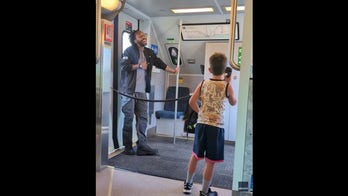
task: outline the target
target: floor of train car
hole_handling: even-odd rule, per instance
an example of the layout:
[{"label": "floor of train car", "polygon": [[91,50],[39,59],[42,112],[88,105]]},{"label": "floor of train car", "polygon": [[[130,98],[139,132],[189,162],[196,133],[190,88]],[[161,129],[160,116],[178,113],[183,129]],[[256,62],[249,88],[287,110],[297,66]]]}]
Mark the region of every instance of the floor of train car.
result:
[{"label": "floor of train car", "polygon": [[[176,137],[175,144],[174,143],[173,137],[169,137],[157,135],[150,135],[148,138],[148,143],[150,146],[159,150],[159,156],[129,156],[121,153],[122,150],[117,151],[118,154],[108,160],[108,165],[112,166],[118,169],[122,169],[143,174],[176,180],[185,180],[187,167],[191,153],[192,155],[193,138],[180,137]],[[214,170],[214,176],[212,186],[225,189],[229,189],[232,185],[234,150],[234,144],[227,140],[224,149],[224,162],[216,164]],[[202,175],[204,168],[204,161],[200,161],[197,165],[197,172],[195,176],[194,182],[201,183],[202,179]]]},{"label": "floor of train car", "polygon": [[[138,195],[147,196],[176,196],[181,195],[185,196],[186,194],[182,193],[183,186],[183,182],[181,181],[164,178],[141,174],[124,170],[118,169],[111,166],[105,166],[96,172],[96,196],[140,196]],[[218,188],[216,187],[212,187],[212,191],[217,191],[219,196],[232,196],[232,190]],[[198,196],[201,189],[201,184],[194,183],[192,192],[189,196]]]}]

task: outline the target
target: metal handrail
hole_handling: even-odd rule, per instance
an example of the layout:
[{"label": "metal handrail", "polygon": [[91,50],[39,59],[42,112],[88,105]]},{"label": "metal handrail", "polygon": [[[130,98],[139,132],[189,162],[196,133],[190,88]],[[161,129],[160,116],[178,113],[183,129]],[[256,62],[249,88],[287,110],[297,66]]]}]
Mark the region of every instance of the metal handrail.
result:
[{"label": "metal handrail", "polygon": [[231,66],[234,70],[240,71],[240,67],[238,65],[234,60],[234,49],[236,24],[237,3],[237,0],[231,0],[231,4],[230,19],[230,31],[229,48],[229,62]]},{"label": "metal handrail", "polygon": [[100,47],[101,45],[100,46],[101,37],[100,39],[101,29],[101,0],[96,0],[96,65],[99,62],[100,58]]}]

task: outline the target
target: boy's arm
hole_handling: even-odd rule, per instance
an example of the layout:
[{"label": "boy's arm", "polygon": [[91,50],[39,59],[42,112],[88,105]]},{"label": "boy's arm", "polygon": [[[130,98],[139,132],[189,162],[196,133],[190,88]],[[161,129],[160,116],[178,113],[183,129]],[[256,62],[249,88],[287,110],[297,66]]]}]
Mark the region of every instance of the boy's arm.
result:
[{"label": "boy's arm", "polygon": [[192,96],[190,97],[189,102],[190,107],[196,112],[199,113],[199,109],[198,102],[197,102],[200,95],[200,89],[202,82],[200,82],[197,86]]},{"label": "boy's arm", "polygon": [[234,91],[232,87],[231,80],[232,82],[232,78],[230,74],[229,76],[225,76],[225,80],[228,84],[227,89],[227,94],[228,100],[230,104],[230,105],[234,106],[232,105],[236,105],[237,101],[235,97]]},{"label": "boy's arm", "polygon": [[232,85],[233,84],[229,83],[227,91],[228,99],[228,100],[230,104],[230,105],[234,106],[232,105],[236,105],[237,101],[235,97],[234,91],[232,87]]}]

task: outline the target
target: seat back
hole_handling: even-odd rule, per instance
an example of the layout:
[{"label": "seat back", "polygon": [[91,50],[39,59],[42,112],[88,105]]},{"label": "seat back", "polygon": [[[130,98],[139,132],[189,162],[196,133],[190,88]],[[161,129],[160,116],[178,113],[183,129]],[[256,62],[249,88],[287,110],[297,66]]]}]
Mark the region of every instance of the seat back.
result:
[{"label": "seat back", "polygon": [[[178,87],[178,98],[184,97],[186,97],[178,100],[177,111],[177,118],[178,118],[183,115],[185,111],[186,111],[188,106],[189,96],[190,92],[188,87]],[[164,105],[164,110],[160,110],[155,112],[155,115],[157,119],[162,118],[173,118],[176,116],[174,115],[175,109],[175,101],[166,101]],[[166,99],[174,99],[176,98],[175,93],[176,95],[176,87],[174,86],[169,86],[166,93]]]},{"label": "seat back", "polygon": [[[178,112],[185,112],[187,108],[188,104],[189,97],[186,98],[178,100],[178,104],[177,109]],[[166,99],[175,99],[176,89],[176,87],[175,86],[171,86],[167,88]],[[178,98],[188,96],[190,92],[188,87],[178,87]],[[164,106],[164,110],[171,111],[175,111],[175,101],[171,101],[169,102],[165,102]]]}]

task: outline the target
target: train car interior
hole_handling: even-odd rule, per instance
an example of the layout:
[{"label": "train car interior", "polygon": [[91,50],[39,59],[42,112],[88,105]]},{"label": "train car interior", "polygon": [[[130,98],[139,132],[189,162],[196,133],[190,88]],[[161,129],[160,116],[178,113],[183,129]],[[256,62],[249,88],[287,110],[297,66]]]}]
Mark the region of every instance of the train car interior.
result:
[{"label": "train car interior", "polygon": [[[189,100],[200,81],[211,79],[212,75],[209,70],[209,58],[213,53],[218,52],[225,54],[228,60],[229,73],[232,78],[231,84],[238,102],[235,106],[227,107],[223,114],[225,146],[225,162],[216,164],[211,189],[215,191],[221,196],[245,196],[253,194],[253,138],[253,98],[252,94],[253,80],[252,67],[253,61],[252,0],[96,0],[96,188],[96,196],[131,196],[146,195],[150,196],[165,195],[188,195],[183,193],[183,186],[195,136],[194,128],[188,129],[188,117],[192,112],[189,105]],[[153,66],[150,79],[151,89],[146,95],[147,114],[146,136],[149,144],[159,150],[156,156],[125,155],[126,141],[123,134],[124,114],[121,108],[122,102],[121,97],[126,95],[121,90],[121,63],[125,50],[131,45],[129,38],[134,30],[139,30],[145,33],[148,48],[167,65],[173,69],[180,67],[179,73],[170,73],[157,67]],[[202,174],[196,174],[191,195],[199,195],[202,187]],[[133,121],[132,136],[133,147],[137,145],[138,141],[136,117]],[[203,173],[203,160],[198,166],[198,173]]]}]

